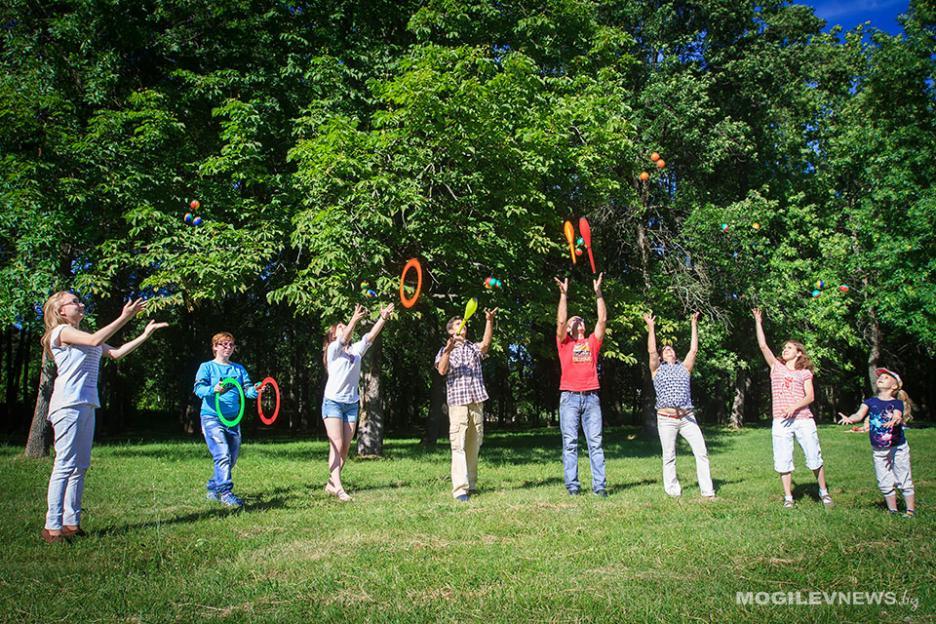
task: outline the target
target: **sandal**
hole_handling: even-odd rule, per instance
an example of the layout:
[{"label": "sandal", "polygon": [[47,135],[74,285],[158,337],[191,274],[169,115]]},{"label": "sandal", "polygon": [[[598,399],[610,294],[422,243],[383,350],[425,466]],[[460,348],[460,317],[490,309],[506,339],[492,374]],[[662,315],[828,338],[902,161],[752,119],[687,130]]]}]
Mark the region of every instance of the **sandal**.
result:
[{"label": "sandal", "polygon": [[788,509],[792,509],[795,507],[795,503],[793,499],[784,499],[784,503],[783,504],[784,508]]}]

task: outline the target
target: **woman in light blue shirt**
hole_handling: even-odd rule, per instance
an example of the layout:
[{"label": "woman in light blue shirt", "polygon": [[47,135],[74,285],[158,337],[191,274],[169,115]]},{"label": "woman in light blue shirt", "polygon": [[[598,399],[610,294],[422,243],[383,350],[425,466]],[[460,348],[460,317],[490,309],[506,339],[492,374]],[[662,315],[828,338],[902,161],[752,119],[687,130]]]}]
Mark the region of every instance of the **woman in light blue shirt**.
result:
[{"label": "woman in light blue shirt", "polygon": [[43,317],[45,328],[42,343],[46,357],[54,359],[57,371],[47,417],[54,431],[55,459],[48,486],[46,523],[41,532],[42,539],[50,544],[67,538],[86,535],[80,525],[85,474],[90,464],[95,422],[95,411],[100,405],[98,390],[98,374],[101,357],[119,360],[134,350],[151,336],[153,332],[168,325],[150,321],[139,336],[116,348],[105,342],[145,308],[146,302],[141,299],[127,301],[117,319],[92,333],[85,332],[79,327],[86,311],[83,302],[73,293],[61,291],[52,295],[43,305]]}]

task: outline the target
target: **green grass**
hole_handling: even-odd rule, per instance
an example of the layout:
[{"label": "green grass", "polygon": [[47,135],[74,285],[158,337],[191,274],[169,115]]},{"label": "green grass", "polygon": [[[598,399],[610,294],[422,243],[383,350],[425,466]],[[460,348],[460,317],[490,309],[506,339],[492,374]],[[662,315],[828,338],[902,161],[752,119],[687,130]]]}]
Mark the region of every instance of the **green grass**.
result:
[{"label": "green grass", "polygon": [[[202,498],[211,463],[204,443],[98,444],[87,479],[83,525],[91,535],[69,544],[45,545],[39,538],[51,461],[24,460],[18,447],[0,446],[0,492],[5,508],[0,520],[0,616],[6,622],[463,622],[594,622],[647,621],[780,622],[935,621],[936,530],[931,514],[936,428],[909,431],[919,511],[917,518],[889,517],[880,507],[867,437],[824,426],[820,432],[835,508],[826,511],[797,448],[797,509],[782,509],[780,482],[772,470],[769,428],[734,433],[709,427],[706,434],[719,501],[704,503],[698,498],[692,454],[681,440],[679,470],[684,490],[683,499],[671,500],[662,491],[658,440],[635,437],[635,429],[612,429],[605,436],[610,498],[568,497],[563,487],[557,430],[488,435],[482,448],[479,482],[481,493],[465,506],[450,499],[447,443],[425,452],[414,439],[388,439],[385,460],[351,460],[344,480],[355,501],[344,505],[324,494],[326,443],[322,441],[246,441],[235,474],[236,491],[247,500],[247,510],[234,514]],[[748,606],[736,604],[735,592],[886,591],[913,598],[918,605]],[[586,453],[580,467],[586,489],[590,480]]]}]

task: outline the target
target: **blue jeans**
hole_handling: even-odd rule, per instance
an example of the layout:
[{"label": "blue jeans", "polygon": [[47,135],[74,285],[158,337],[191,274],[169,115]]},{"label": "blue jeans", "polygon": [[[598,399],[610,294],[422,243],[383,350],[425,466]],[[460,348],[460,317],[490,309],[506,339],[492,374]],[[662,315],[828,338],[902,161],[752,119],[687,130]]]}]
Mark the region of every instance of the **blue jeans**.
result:
[{"label": "blue jeans", "polygon": [[357,421],[359,412],[359,403],[346,403],[334,401],[327,398],[323,400],[322,411],[323,419],[328,418],[338,418],[347,423],[354,423]]},{"label": "blue jeans", "polygon": [[214,471],[206,486],[209,491],[215,492],[219,495],[229,492],[233,489],[232,471],[237,461],[241,442],[240,427],[229,428],[223,425],[216,416],[210,416],[202,414],[201,419],[202,431],[214,463]]},{"label": "blue jeans", "polygon": [[562,454],[564,470],[564,479],[567,490],[577,491],[581,488],[578,476],[578,450],[579,422],[581,421],[588,449],[592,476],[592,488],[596,492],[606,489],[605,470],[605,461],[602,445],[602,417],[598,392],[587,394],[563,391],[560,398],[560,427],[562,435]]},{"label": "blue jeans", "polygon": [[50,477],[47,497],[48,507],[45,528],[51,530],[60,530],[63,525],[80,526],[85,473],[90,465],[91,453],[95,424],[95,407],[89,404],[83,404],[56,410],[50,417],[53,426],[55,455],[53,469]]}]

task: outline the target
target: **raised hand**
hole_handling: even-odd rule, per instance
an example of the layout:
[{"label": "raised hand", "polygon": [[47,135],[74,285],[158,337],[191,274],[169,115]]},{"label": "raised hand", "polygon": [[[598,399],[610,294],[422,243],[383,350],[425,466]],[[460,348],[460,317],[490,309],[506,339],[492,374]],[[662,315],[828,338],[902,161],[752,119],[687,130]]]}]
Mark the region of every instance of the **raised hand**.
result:
[{"label": "raised hand", "polygon": [[698,311],[694,312],[690,315],[691,322],[696,323],[697,323],[700,316],[700,314]]},{"label": "raised hand", "polygon": [[567,295],[569,283],[568,277],[561,281],[557,278],[554,277],[554,280],[558,286],[562,295]]},{"label": "raised hand", "polygon": [[352,322],[357,322],[363,318],[367,315],[367,311],[365,307],[360,304],[356,304],[355,309],[352,316]]},{"label": "raised hand", "polygon": [[168,327],[170,325],[166,322],[158,322],[151,320],[144,329],[143,333],[147,338],[153,334],[156,330]]},{"label": "raised hand", "polygon": [[451,335],[446,344],[445,351],[449,353],[455,348],[460,345],[464,343],[465,340],[463,336],[459,335]]},{"label": "raised hand", "polygon": [[603,280],[603,271],[598,275],[597,279],[593,280],[593,287],[596,295],[601,295],[601,287]]},{"label": "raised hand", "polygon": [[758,324],[762,323],[762,312],[760,308],[753,308],[752,310],[752,314],[755,320]]},{"label": "raised hand", "polygon": [[485,308],[484,311],[486,318],[487,321],[493,321],[498,310],[498,308],[495,308],[491,309]]},{"label": "raised hand", "polygon": [[121,317],[127,319],[132,318],[146,307],[147,302],[141,298],[136,299],[135,301],[131,298],[124,305],[121,313]]},{"label": "raised hand", "polygon": [[387,320],[391,316],[393,312],[395,307],[393,303],[391,303],[386,306],[380,311],[380,316],[383,320]]},{"label": "raised hand", "polygon": [[849,416],[841,412],[838,412],[839,418],[838,424],[845,425],[852,424],[852,423]]},{"label": "raised hand", "polygon": [[648,312],[641,315],[646,324],[648,328],[653,328],[655,325],[655,316],[652,315],[652,312]]}]

